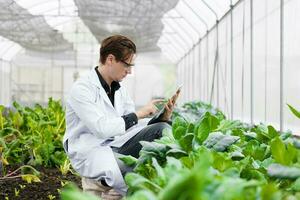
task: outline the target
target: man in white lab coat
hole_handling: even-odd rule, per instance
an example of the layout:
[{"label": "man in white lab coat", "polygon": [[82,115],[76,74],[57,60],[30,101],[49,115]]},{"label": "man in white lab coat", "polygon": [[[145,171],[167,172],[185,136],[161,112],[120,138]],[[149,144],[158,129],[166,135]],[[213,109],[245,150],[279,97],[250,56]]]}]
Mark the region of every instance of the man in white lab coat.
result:
[{"label": "man in white lab coat", "polygon": [[165,106],[163,114],[157,119],[153,120],[149,124],[148,116],[157,112],[155,105],[156,101],[152,101],[137,111],[135,111],[135,106],[125,88],[120,83],[127,75],[131,73],[131,69],[134,65],[136,50],[135,44],[129,38],[119,35],[114,35],[103,40],[101,44],[99,66],[92,70],[88,75],[77,80],[72,87],[66,102],[66,131],[63,141],[64,148],[70,160],[73,167],[83,178],[83,189],[87,191],[91,191],[95,194],[102,196],[114,189],[117,199],[121,196],[126,194],[127,188],[123,178],[124,174],[131,169],[127,167],[117,158],[121,155],[130,155],[138,157],[141,146],[139,141],[151,141],[160,137],[164,128],[169,128],[167,122],[170,118],[178,93],[171,98]]}]

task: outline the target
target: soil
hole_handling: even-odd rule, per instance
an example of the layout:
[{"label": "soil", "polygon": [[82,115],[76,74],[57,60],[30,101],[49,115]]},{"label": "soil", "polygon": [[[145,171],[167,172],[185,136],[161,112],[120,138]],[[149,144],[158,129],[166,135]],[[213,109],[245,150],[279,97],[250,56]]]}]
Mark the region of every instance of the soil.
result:
[{"label": "soil", "polygon": [[[60,171],[56,168],[36,168],[40,173],[39,179],[40,177],[41,182],[34,183],[28,183],[20,178],[16,178],[10,179],[0,180],[0,200],[13,200],[17,199],[28,200],[47,200],[52,199],[56,200],[60,199],[58,191],[62,188],[62,184],[69,182],[72,182],[80,188],[81,188],[81,179],[79,176],[69,173],[65,176],[62,175]],[[12,167],[7,171],[12,171],[18,167]],[[18,193],[19,190],[19,194],[16,195],[15,189]]]}]

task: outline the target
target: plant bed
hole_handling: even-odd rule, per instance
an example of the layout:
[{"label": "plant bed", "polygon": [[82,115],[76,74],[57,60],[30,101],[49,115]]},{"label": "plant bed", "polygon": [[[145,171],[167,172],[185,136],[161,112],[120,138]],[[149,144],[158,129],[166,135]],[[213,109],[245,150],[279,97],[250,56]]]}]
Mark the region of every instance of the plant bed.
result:
[{"label": "plant bed", "polygon": [[[69,173],[65,176],[61,173],[59,169],[55,168],[50,168],[38,167],[37,169],[40,173],[39,179],[40,177],[41,182],[34,182],[28,183],[21,178],[16,178],[0,180],[0,199],[7,200],[19,199],[26,200],[37,200],[42,199],[40,200],[51,199],[60,199],[59,192],[63,186],[69,182],[74,182],[80,189],[81,185],[81,179],[79,176]],[[18,168],[16,167],[10,167],[7,171],[12,171]]]}]

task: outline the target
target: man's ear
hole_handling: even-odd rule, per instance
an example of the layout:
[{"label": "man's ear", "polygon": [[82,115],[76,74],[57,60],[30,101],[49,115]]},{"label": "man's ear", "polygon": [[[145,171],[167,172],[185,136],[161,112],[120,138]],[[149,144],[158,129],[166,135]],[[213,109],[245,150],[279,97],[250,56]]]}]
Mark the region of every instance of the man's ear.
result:
[{"label": "man's ear", "polygon": [[115,56],[111,54],[109,54],[106,59],[106,64],[107,62],[110,66],[115,58]]}]

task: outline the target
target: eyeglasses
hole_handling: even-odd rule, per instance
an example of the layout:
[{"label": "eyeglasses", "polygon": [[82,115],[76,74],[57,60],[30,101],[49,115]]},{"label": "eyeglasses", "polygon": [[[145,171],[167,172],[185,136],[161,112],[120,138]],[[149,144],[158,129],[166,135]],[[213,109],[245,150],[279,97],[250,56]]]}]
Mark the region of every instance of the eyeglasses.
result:
[{"label": "eyeglasses", "polygon": [[124,64],[125,68],[130,68],[134,66],[136,64],[131,64],[121,60],[119,61],[122,62]]}]

